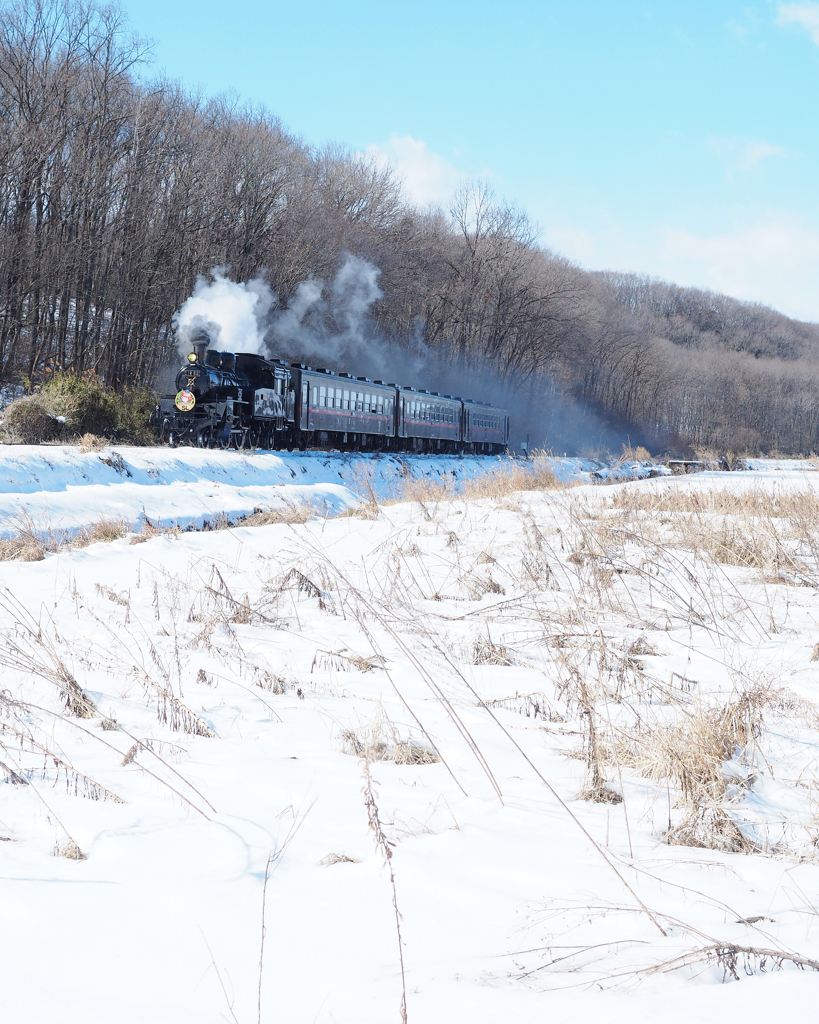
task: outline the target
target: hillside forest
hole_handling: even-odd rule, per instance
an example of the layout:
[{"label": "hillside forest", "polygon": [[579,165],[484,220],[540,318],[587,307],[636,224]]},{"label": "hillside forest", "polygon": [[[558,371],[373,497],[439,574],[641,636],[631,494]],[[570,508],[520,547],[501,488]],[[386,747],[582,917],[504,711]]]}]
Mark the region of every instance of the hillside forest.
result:
[{"label": "hillside forest", "polygon": [[[67,0],[23,0],[0,6],[0,376],[3,382],[33,381],[55,368],[98,376],[117,389],[134,384],[158,385],[178,360],[173,318],[201,276],[221,267],[232,281],[265,280],[280,310],[290,306],[304,281],[324,291],[327,301],[313,304],[300,330],[276,346],[276,355],[316,363],[309,337],[347,337],[349,351],[336,347],[338,370],[353,357],[359,373],[387,364],[416,373],[422,387],[463,381],[522,414],[516,431],[533,430],[532,441],[582,447],[626,438],[660,449],[682,451],[704,446],[741,451],[807,452],[819,446],[819,325],[794,321],[767,307],[627,273],[587,272],[539,244],[536,224],[481,182],[463,182],[448,209],[414,206],[391,168],[340,145],[312,146],[284,127],[274,114],[234,98],[196,95],[179,83],[151,77],[150,49],[129,33],[120,10]],[[352,335],[331,295],[340,268],[351,260],[373,272],[366,319]]]}]

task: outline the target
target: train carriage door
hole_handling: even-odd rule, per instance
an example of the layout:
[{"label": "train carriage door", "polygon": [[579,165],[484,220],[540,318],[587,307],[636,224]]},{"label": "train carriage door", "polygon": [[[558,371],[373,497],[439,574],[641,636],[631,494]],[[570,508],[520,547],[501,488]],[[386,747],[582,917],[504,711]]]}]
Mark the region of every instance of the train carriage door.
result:
[{"label": "train carriage door", "polygon": [[398,414],[398,424],[397,435],[402,437],[406,436],[405,425],[405,399],[402,394],[399,399]]},{"label": "train carriage door", "polygon": [[307,381],[302,378],[301,387],[300,428],[304,430],[308,429],[309,397],[309,385]]}]

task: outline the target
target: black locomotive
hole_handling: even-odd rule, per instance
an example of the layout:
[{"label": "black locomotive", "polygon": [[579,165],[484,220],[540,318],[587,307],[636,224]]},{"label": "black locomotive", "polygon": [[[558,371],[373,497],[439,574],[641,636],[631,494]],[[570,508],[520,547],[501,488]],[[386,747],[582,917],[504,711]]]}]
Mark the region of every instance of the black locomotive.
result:
[{"label": "black locomotive", "polygon": [[506,411],[483,403],[343,373],[247,354],[220,352],[208,347],[211,341],[204,331],[194,339],[187,363],[176,375],[176,394],[163,397],[155,409],[155,424],[160,437],[172,445],[189,444],[205,447],[309,448],[326,446],[349,450],[494,454],[506,451],[509,434],[509,417]]}]

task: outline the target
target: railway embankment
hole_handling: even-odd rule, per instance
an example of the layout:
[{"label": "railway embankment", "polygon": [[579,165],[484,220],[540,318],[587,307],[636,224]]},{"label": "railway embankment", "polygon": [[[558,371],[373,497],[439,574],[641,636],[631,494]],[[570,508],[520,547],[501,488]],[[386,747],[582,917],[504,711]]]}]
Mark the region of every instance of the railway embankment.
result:
[{"label": "railway embankment", "polygon": [[120,519],[138,529],[140,521],[197,528],[218,517],[241,518],[258,510],[310,505],[320,514],[337,514],[369,500],[393,500],[406,494],[408,483],[451,492],[492,475],[513,475],[525,483],[528,475],[552,476],[558,484],[640,478],[668,470],[648,463],[608,464],[600,460],[536,456],[530,460],[515,457],[374,455],[318,451],[299,452],[233,451],[116,446],[84,452],[79,445],[0,445],[0,533],[15,532],[22,516],[40,525],[70,531],[104,519]]}]

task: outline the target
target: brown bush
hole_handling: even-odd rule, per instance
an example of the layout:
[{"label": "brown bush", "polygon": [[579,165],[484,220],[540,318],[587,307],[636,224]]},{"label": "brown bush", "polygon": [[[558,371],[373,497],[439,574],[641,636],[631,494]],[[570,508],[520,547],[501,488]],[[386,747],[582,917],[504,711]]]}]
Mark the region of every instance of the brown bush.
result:
[{"label": "brown bush", "polygon": [[36,394],[18,399],[10,404],[5,411],[2,420],[2,433],[7,443],[34,444],[58,440],[63,432],[64,426],[49,409],[42,395]]}]

